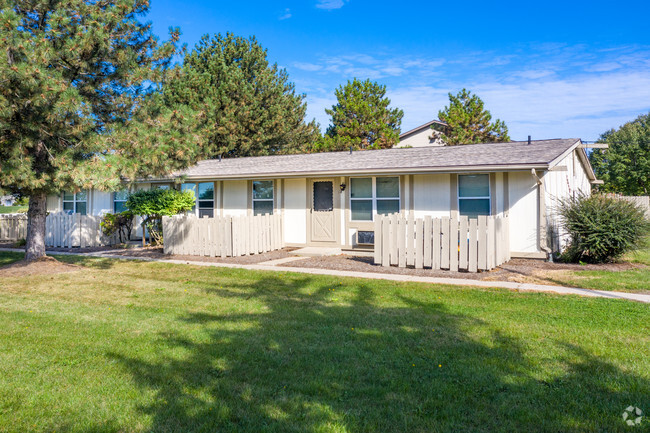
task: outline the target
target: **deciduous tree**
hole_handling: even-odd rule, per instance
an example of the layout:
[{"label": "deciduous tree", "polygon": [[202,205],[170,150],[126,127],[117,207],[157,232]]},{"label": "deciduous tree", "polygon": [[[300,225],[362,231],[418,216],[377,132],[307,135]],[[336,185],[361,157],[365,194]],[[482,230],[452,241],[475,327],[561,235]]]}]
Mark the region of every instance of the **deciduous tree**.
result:
[{"label": "deciduous tree", "polygon": [[621,193],[627,195],[650,195],[650,113],[638,117],[622,126],[617,130],[613,129],[602,134],[598,141],[609,145],[609,149],[594,149],[590,156],[591,162],[598,178],[604,180],[604,185],[600,188],[605,191]]}]

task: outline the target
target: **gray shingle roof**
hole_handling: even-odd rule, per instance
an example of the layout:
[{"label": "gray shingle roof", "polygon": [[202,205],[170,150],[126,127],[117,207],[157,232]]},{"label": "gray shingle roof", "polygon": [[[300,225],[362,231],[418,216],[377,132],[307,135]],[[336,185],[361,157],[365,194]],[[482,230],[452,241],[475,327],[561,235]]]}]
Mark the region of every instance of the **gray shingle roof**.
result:
[{"label": "gray shingle roof", "polygon": [[349,152],[336,152],[305,154],[268,156],[205,160],[176,175],[185,175],[189,178],[239,178],[328,175],[340,175],[357,173],[452,171],[491,169],[491,170],[521,168],[546,168],[549,164],[578,143],[579,139],[554,139],[552,140],[533,140],[529,146],[525,141],[518,142],[409,148],[399,148]]}]

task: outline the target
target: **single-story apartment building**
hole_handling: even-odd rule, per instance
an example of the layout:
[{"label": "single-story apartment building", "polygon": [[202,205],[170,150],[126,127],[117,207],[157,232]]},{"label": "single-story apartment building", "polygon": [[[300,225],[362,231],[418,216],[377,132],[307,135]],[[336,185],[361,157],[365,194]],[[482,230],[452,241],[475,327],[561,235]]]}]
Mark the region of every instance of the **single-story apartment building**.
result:
[{"label": "single-story apartment building", "polygon": [[[138,188],[174,188],[194,190],[196,198],[195,212],[198,217],[251,215],[270,213],[282,215],[285,244],[291,246],[323,246],[347,249],[372,249],[373,220],[380,214],[401,213],[419,218],[429,215],[435,217],[492,215],[509,217],[511,256],[545,258],[550,249],[559,250],[564,239],[557,230],[556,200],[580,193],[589,194],[592,185],[598,183],[581,139],[555,139],[454,146],[437,146],[357,151],[215,159],[200,161],[193,167],[165,178],[147,180],[138,183]],[[122,211],[129,192],[90,191],[66,192],[48,198],[48,210],[96,214]]]}]

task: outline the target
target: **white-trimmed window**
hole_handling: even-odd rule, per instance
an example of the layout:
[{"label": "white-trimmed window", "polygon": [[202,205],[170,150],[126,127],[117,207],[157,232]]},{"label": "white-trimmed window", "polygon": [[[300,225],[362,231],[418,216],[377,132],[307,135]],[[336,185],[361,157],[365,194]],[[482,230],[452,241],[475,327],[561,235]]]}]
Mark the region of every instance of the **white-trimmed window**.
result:
[{"label": "white-trimmed window", "polygon": [[197,213],[198,208],[198,217],[205,217],[203,216],[212,217],[214,214],[214,182],[203,182],[201,183],[184,183],[180,186],[182,191],[190,190],[194,193],[195,199],[195,205],[192,209],[192,213]]},{"label": "white-trimmed window", "polygon": [[123,191],[113,192],[113,209],[114,213],[120,213],[127,210],[126,205],[126,201],[128,200],[129,194],[128,190],[121,190]]},{"label": "white-trimmed window", "polygon": [[253,181],[252,186],[252,200],[253,214],[256,215],[273,214],[274,202],[274,182],[271,180],[266,180],[262,181]]},{"label": "white-trimmed window", "polygon": [[471,174],[467,175],[458,175],[458,204],[459,214],[471,218],[476,218],[480,215],[491,215],[491,209],[490,184],[489,174]]},{"label": "white-trimmed window", "polygon": [[87,211],[87,191],[80,191],[76,193],[66,192],[63,193],[63,211],[70,214],[77,213],[86,215]]},{"label": "white-trimmed window", "polygon": [[399,177],[396,176],[392,177],[384,177],[350,178],[350,199],[351,221],[372,221],[375,214],[385,214],[400,213],[400,188]]}]

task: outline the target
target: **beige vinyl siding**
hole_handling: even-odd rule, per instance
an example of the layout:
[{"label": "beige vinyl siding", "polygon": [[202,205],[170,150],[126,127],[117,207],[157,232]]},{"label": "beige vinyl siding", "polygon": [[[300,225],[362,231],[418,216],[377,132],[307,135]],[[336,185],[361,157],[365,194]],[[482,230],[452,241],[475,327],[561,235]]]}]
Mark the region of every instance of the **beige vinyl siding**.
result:
[{"label": "beige vinyl siding", "polygon": [[285,179],[284,184],[283,198],[284,206],[283,214],[284,218],[284,230],[285,236],[284,241],[288,244],[305,244],[307,241],[307,227],[306,225],[308,208],[307,199],[307,180],[303,178]]},{"label": "beige vinyl siding", "polygon": [[509,183],[510,224],[510,251],[517,252],[533,253],[539,251],[538,246],[537,234],[538,230],[538,190],[536,182],[530,171],[509,172]]},{"label": "beige vinyl siding", "polygon": [[239,216],[248,214],[249,202],[248,198],[249,194],[248,187],[249,181],[245,180],[231,180],[227,181],[223,181],[223,216]]}]

